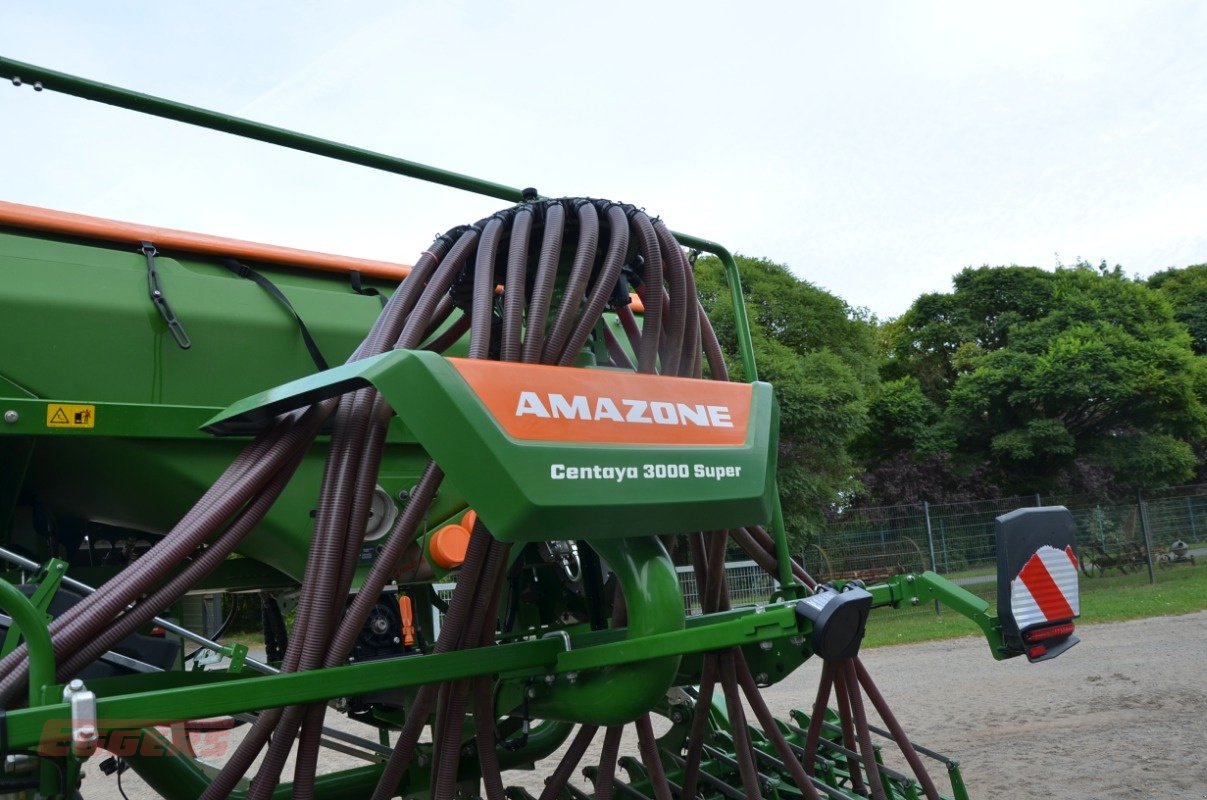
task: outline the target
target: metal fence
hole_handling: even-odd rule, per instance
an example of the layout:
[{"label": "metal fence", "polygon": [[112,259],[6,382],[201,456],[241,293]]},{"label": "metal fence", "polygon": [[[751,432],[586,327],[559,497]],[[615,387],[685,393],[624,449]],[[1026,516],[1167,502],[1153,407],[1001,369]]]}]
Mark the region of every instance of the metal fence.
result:
[{"label": "metal fence", "polygon": [[972,576],[993,572],[995,562],[994,521],[1000,515],[1025,506],[1065,505],[1076,520],[1084,570],[1088,576],[1113,571],[1158,568],[1190,561],[1196,550],[1207,549],[1207,485],[1195,485],[1148,493],[1137,493],[1132,499],[1107,501],[1086,497],[1045,497],[1030,495],[943,505],[917,504],[848,510],[835,515],[819,537],[800,554],[807,568],[818,577],[876,578],[896,572],[930,569],[945,575]]},{"label": "metal fence", "polygon": [[[726,581],[730,600],[735,605],[766,602],[776,587],[776,580],[753,561],[749,560],[726,562]],[[701,607],[699,590],[693,568],[689,566],[680,566],[676,568],[684,600],[685,610],[690,614],[701,614]]]},{"label": "metal fence", "polygon": [[[847,510],[834,516],[817,540],[798,554],[807,570],[822,581],[835,578],[881,579],[889,575],[931,569],[966,585],[993,582],[996,565],[995,519],[1002,514],[1027,506],[1065,505],[1076,521],[1083,572],[1089,575],[1150,570],[1158,581],[1165,568],[1189,562],[1198,552],[1207,560],[1207,483],[1142,494],[1126,500],[1107,501],[1085,497],[1047,497],[1028,495],[943,505],[919,504]],[[729,596],[735,604],[767,602],[775,588],[775,580],[751,560],[729,560],[726,565]],[[676,566],[687,613],[700,614],[699,589],[691,566]],[[448,601],[455,583],[441,583],[434,586],[441,597]]]}]

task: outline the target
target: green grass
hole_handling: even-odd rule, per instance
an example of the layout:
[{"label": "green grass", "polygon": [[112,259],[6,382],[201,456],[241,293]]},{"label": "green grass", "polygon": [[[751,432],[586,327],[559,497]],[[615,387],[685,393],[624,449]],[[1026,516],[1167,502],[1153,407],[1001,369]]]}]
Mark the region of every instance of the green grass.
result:
[{"label": "green grass", "polygon": [[[1146,570],[1126,575],[1113,574],[1107,577],[1081,578],[1081,617],[1078,624],[1083,625],[1155,616],[1176,615],[1207,609],[1207,564],[1192,567],[1184,566],[1156,570],[1157,583],[1150,586]],[[947,608],[937,617],[931,604],[908,610],[876,609],[871,613],[863,646],[872,647],[981,635],[974,624]],[[987,583],[966,588],[995,605],[996,585]]]}]

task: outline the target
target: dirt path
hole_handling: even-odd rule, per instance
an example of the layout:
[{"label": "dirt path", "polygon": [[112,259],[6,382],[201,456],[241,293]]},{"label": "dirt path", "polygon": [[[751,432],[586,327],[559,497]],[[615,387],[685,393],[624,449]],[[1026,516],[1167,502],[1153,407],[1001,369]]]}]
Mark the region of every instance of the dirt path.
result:
[{"label": "dirt path", "polygon": [[[959,760],[972,798],[979,800],[1032,797],[1054,800],[1102,800],[1118,798],[1201,800],[1207,797],[1207,613],[1083,627],[1081,644],[1054,661],[1032,665],[1021,659],[995,663],[981,639],[968,639],[874,649],[863,654],[866,665],[913,740]],[[765,692],[774,711],[783,716],[792,707],[809,707],[819,668],[811,663],[783,683]],[[119,798],[114,780],[92,767],[83,788],[85,798]],[[122,781],[131,800],[155,797],[131,770]],[[538,775],[505,776],[538,792],[541,782]],[[323,766],[332,769],[364,763],[333,755]]]},{"label": "dirt path", "polygon": [[[1189,615],[1083,627],[1082,643],[1054,661],[1029,665],[1023,658],[995,663],[979,638],[874,649],[864,655],[866,665],[913,740],[959,760],[972,798],[1044,797],[1059,800],[1130,798],[1183,800],[1207,798],[1207,611]],[[771,690],[773,708],[781,712],[799,701],[794,685]],[[817,672],[812,668],[798,680],[802,688],[816,686]]]}]

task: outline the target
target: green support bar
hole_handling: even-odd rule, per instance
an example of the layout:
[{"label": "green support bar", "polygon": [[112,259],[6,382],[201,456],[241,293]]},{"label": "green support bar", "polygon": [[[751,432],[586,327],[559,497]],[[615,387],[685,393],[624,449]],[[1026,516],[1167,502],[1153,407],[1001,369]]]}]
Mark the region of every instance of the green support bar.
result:
[{"label": "green support bar", "polygon": [[[29,667],[28,688],[29,708],[35,708],[45,701],[47,688],[55,686],[55,672],[54,653],[44,614],[34,606],[26,596],[12,584],[0,578],[0,607],[12,617],[12,627],[18,629],[24,638],[27,646]],[[48,787],[60,784],[60,791],[64,789],[53,765],[45,758],[40,764],[41,796],[49,796]],[[60,707],[60,719],[71,720],[70,707],[63,703]],[[16,742],[9,740],[10,746]]]},{"label": "green support bar", "polygon": [[[495,674],[509,679],[635,664],[653,657],[694,653],[810,633],[809,624],[797,615],[792,601],[722,614],[715,629],[702,617],[683,630],[582,650],[567,650],[562,638],[548,638],[484,648],[429,655],[419,659],[390,659],[306,672],[251,677],[222,673],[199,673],[197,683],[178,685],[179,675],[165,672],[161,677],[170,688],[146,688],[158,684],[161,675],[139,675],[139,690],[113,696],[108,692],[130,690],[130,680],[121,678],[91,680],[88,687],[98,694],[98,716],[101,720],[120,721],[121,730],[149,727],[170,722],[233,714],[252,708],[267,708],[323,701],[355,691],[367,693]],[[11,710],[7,716],[9,743],[20,748],[38,745],[50,725],[70,718],[68,706],[62,703],[41,705],[41,694],[30,708]],[[34,635],[42,638],[31,647],[33,684],[53,683],[52,653],[44,625],[39,622]],[[17,589],[0,580],[0,602],[8,607],[19,602],[4,593],[4,586],[18,595],[24,612],[37,614]]]},{"label": "green support bar", "polygon": [[[221,409],[212,407],[108,402],[94,402],[82,403],[76,400],[5,398],[3,402],[4,409],[15,413],[15,420],[0,427],[0,438],[11,436],[90,436],[97,437],[210,439],[209,435],[200,430],[201,426]],[[86,406],[95,422],[92,426],[52,427],[47,422],[55,408],[66,405]]]},{"label": "green support bar", "polygon": [[745,381],[750,382],[758,381],[758,377],[750,329],[739,270],[733,257],[726,248],[714,242],[690,235],[676,232],[674,234],[678,241],[685,246],[715,255],[720,259],[723,265],[734,308],[736,331]]},{"label": "green support bar", "polygon": [[[130,110],[334,159],[512,202],[523,201],[523,189],[497,183],[356,147],[114,86],[0,56],[0,77],[29,84],[38,84],[42,88]],[[758,380],[737,265],[728,250],[715,242],[675,231],[674,236],[684,245],[716,255],[723,262],[734,303],[741,356],[747,382]]]},{"label": "green support bar", "polygon": [[0,579],[0,607],[12,617],[14,626],[19,629],[27,644],[29,667],[29,701],[31,706],[37,706],[43,699],[43,687],[55,684],[55,673],[54,654],[44,614],[37,609],[21,591],[7,581]]},{"label": "green support bar", "polygon": [[513,202],[523,200],[519,189],[368,150],[209,110],[129,90],[6,58],[0,57],[0,77],[29,84],[40,84],[42,88],[130,110],[306,152]]},{"label": "green support bar", "polygon": [[896,575],[882,584],[869,587],[875,606],[891,605],[896,608],[903,603],[914,605],[932,601],[940,602],[975,623],[987,640],[994,658],[1000,661],[1021,654],[1006,649],[997,615],[992,612],[988,602],[930,570],[917,574]]}]

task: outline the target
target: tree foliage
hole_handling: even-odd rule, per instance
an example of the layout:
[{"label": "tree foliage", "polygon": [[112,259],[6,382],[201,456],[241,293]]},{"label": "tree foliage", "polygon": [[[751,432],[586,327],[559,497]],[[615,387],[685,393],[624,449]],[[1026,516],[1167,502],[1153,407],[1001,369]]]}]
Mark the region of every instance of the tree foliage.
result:
[{"label": "tree foliage", "polygon": [[[759,378],[773,384],[780,411],[779,482],[786,526],[792,536],[798,540],[820,524],[826,508],[856,487],[857,466],[847,450],[850,442],[867,424],[867,398],[878,381],[874,328],[837,297],[792,275],[785,266],[761,259],[737,257]],[[697,261],[695,269],[699,292],[722,345],[731,377],[743,378],[731,295],[720,260],[705,256]]]},{"label": "tree foliage", "polygon": [[[958,487],[961,475],[982,482],[986,476],[1004,493],[1057,490],[1078,491],[1161,486],[1188,480],[1196,469],[1195,449],[1207,429],[1207,396],[1203,357],[1195,355],[1185,319],[1193,321],[1203,308],[1183,299],[1202,288],[1189,270],[1167,276],[1154,288],[1124,276],[1118,267],[1079,265],[1050,272],[1028,267],[966,269],[954,278],[954,292],[921,296],[901,319],[887,326],[889,357],[884,369],[885,383],[872,401],[868,433],[858,445],[871,471],[865,485],[902,484],[876,472],[918,465],[942,454],[947,484]],[[1176,318],[1174,297],[1187,304]]]},{"label": "tree foliage", "polygon": [[1173,309],[1175,318],[1187,326],[1195,353],[1201,356],[1207,355],[1207,263],[1181,268],[1171,268],[1152,275],[1147,282],[1149,287],[1156,289],[1167,298]]}]

